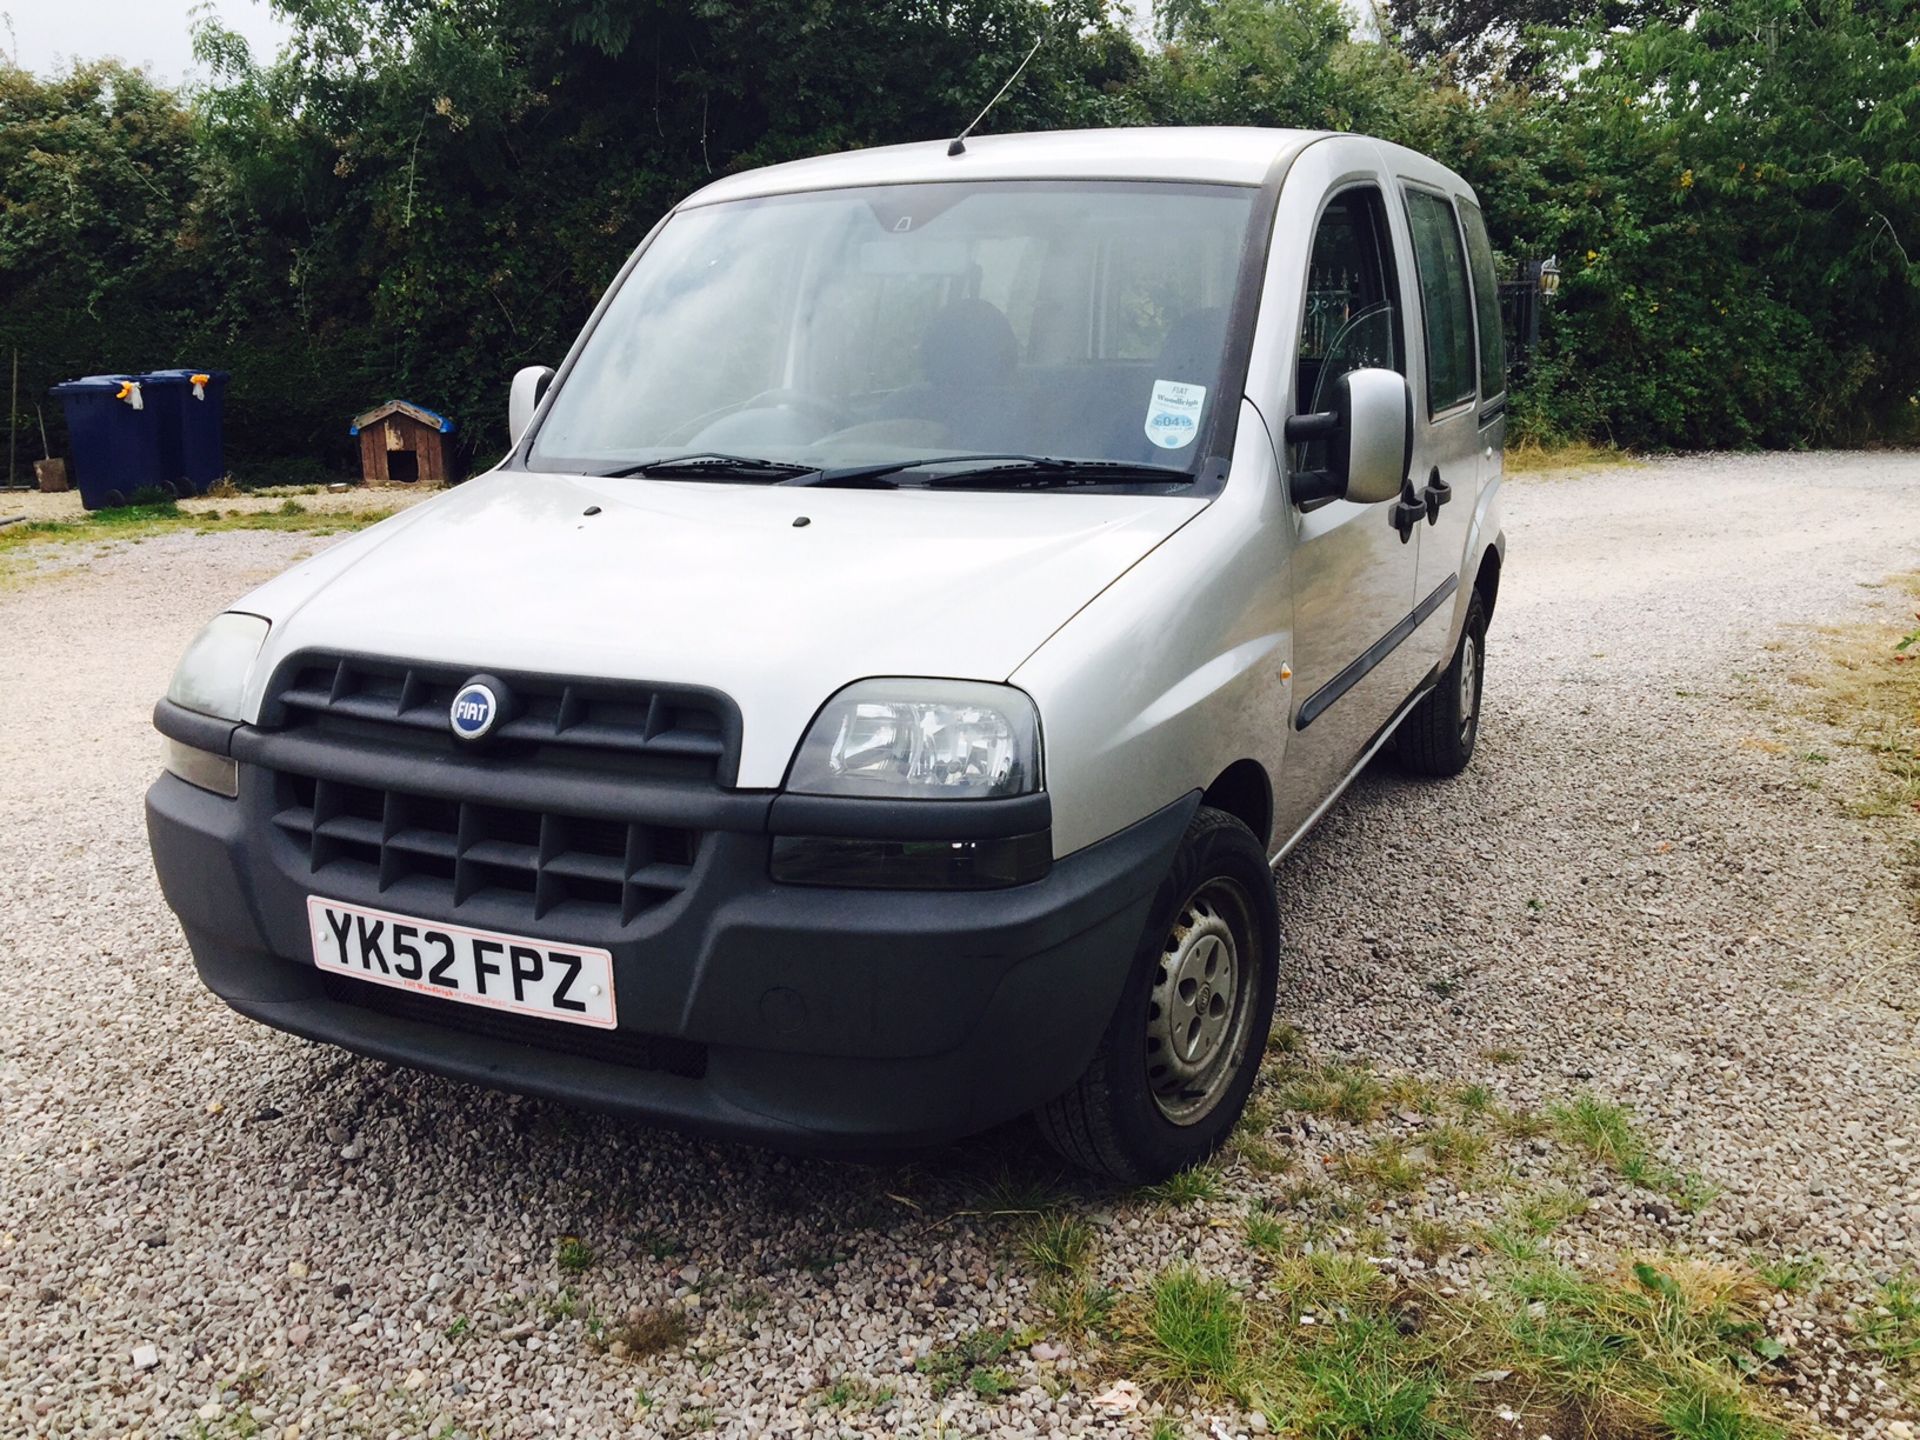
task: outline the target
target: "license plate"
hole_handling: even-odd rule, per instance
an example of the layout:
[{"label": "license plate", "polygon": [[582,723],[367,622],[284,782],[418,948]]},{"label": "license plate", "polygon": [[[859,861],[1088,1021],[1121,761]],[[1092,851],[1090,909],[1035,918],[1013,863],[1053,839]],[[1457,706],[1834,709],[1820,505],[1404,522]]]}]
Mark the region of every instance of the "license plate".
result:
[{"label": "license plate", "polygon": [[321,970],[462,1003],[606,1029],[616,1026],[611,954],[603,949],[557,944],[528,937],[477,930],[311,897],[307,901],[314,958]]}]

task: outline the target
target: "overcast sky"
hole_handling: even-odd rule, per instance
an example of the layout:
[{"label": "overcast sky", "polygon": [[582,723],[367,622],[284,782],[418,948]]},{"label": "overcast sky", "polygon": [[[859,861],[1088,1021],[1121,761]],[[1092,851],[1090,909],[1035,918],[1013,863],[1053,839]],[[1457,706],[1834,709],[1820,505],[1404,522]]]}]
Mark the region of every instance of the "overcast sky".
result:
[{"label": "overcast sky", "polygon": [[161,81],[177,85],[195,72],[191,48],[190,24],[195,11],[204,7],[247,39],[256,60],[270,59],[287,29],[263,0],[0,0],[0,45],[25,69],[45,76],[71,61],[111,56],[146,67]]}]

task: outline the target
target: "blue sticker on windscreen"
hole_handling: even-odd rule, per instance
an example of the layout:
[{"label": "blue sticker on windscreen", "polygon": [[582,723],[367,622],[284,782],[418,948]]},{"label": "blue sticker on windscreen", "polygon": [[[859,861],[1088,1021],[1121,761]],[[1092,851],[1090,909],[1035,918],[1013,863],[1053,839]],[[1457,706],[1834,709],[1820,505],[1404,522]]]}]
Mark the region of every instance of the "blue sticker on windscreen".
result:
[{"label": "blue sticker on windscreen", "polygon": [[1147,438],[1158,448],[1179,449],[1191,444],[1197,436],[1199,420],[1207,388],[1201,385],[1157,379],[1154,384],[1144,426]]}]

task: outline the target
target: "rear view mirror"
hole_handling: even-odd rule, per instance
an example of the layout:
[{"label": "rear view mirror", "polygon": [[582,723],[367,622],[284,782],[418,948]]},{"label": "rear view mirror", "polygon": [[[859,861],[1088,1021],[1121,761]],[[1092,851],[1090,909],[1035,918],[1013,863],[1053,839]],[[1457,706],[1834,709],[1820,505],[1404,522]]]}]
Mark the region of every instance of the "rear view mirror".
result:
[{"label": "rear view mirror", "polygon": [[1295,470],[1290,483],[1292,502],[1303,506],[1341,497],[1365,505],[1396,499],[1401,493],[1411,457],[1412,415],[1411,390],[1403,376],[1388,369],[1361,368],[1341,376],[1332,386],[1332,409],[1289,417],[1284,436],[1292,444],[1326,441],[1326,464],[1322,470]]},{"label": "rear view mirror", "polygon": [[548,366],[525,367],[516,373],[511,384],[509,402],[509,427],[512,443],[517,444],[526,431],[555,372]]}]

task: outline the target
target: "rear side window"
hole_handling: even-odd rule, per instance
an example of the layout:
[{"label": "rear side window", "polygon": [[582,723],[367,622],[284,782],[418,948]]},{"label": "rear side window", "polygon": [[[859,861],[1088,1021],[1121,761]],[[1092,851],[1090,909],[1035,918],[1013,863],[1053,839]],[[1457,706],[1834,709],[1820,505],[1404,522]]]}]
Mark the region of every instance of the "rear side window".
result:
[{"label": "rear side window", "polygon": [[1458,204],[1464,228],[1473,284],[1478,325],[1480,393],[1483,399],[1492,399],[1505,391],[1504,337],[1492,251],[1482,212],[1471,202],[1460,200]]},{"label": "rear side window", "polygon": [[1475,392],[1475,354],[1471,296],[1463,248],[1451,201],[1427,191],[1407,190],[1407,200],[1422,299],[1426,338],[1428,413],[1438,413],[1472,399]]}]

